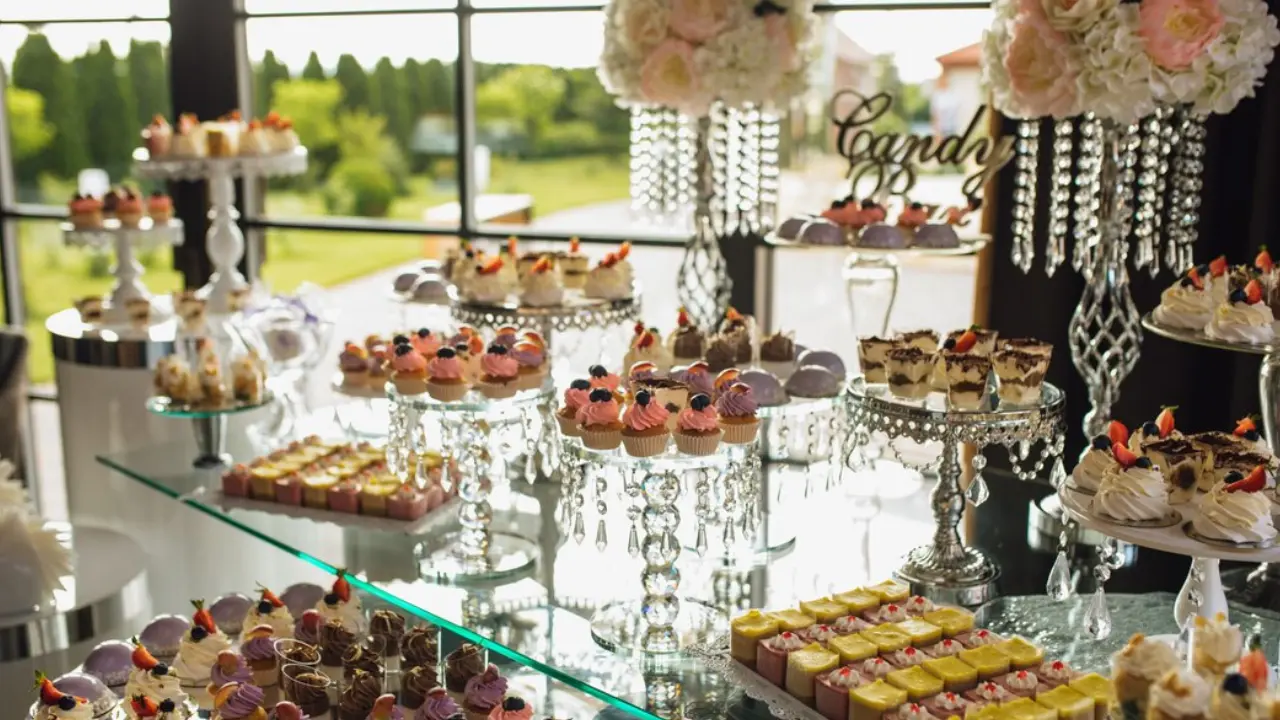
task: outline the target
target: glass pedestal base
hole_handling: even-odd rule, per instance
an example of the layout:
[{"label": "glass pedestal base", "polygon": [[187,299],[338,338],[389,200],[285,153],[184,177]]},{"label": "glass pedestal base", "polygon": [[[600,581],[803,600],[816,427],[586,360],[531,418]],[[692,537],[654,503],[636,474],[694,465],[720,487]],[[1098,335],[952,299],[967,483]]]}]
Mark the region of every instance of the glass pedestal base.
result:
[{"label": "glass pedestal base", "polygon": [[641,600],[621,601],[605,605],[591,618],[591,632],[593,640],[603,648],[620,654],[646,656],[658,656],[675,654],[695,645],[704,644],[728,631],[728,619],[724,613],[712,606],[693,599],[681,598],[677,617],[670,628],[665,628],[660,635],[650,635],[650,626],[643,616]]},{"label": "glass pedestal base", "polygon": [[423,577],[453,583],[488,581],[508,578],[532,570],[539,554],[535,542],[522,537],[505,533],[491,533],[488,552],[484,558],[466,558],[462,552],[463,545],[459,531],[445,535],[440,546],[434,543],[423,549],[424,553],[420,559],[420,570]]}]

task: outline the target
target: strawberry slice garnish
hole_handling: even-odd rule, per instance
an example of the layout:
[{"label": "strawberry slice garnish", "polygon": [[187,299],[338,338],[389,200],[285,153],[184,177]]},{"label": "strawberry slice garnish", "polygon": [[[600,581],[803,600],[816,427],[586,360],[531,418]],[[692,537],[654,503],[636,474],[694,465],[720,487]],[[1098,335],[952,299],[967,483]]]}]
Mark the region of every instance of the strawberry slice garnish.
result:
[{"label": "strawberry slice garnish", "polygon": [[217,632],[217,626],[209,610],[205,608],[204,599],[191,601],[196,610],[192,618],[193,625],[200,627],[212,635]]},{"label": "strawberry slice garnish", "polygon": [[1263,297],[1263,289],[1261,284],[1258,279],[1253,279],[1248,282],[1244,289],[1247,301],[1251,305],[1261,302]]},{"label": "strawberry slice garnish", "polygon": [[1251,432],[1257,431],[1256,423],[1253,416],[1247,416],[1239,420],[1238,420],[1233,433],[1236,436],[1243,436]]},{"label": "strawberry slice garnish", "polygon": [[501,257],[495,257],[477,268],[477,273],[484,275],[490,275],[498,272],[503,266],[503,261]]},{"label": "strawberry slice garnish", "polygon": [[144,670],[150,670],[156,667],[159,663],[143,645],[139,641],[136,636],[131,640],[135,647],[131,655],[131,661],[136,668]]},{"label": "strawberry slice garnish", "polygon": [[639,321],[633,326],[633,331],[635,336],[640,336],[645,332],[646,328],[645,324],[641,321]]},{"label": "strawberry slice garnish", "polygon": [[159,706],[155,700],[144,695],[136,694],[130,699],[130,705],[135,714],[141,718],[156,717],[159,713]]},{"label": "strawberry slice garnish", "polygon": [[351,588],[349,583],[346,579],[346,572],[344,568],[337,571],[337,577],[332,587],[332,591],[342,602],[349,602],[351,595]]},{"label": "strawberry slice garnish", "polygon": [[270,602],[273,607],[283,607],[284,603],[269,589],[264,586],[259,585],[258,589],[260,592],[260,599]]},{"label": "strawberry slice garnish", "polygon": [[1221,277],[1228,271],[1228,264],[1225,255],[1221,255],[1209,263],[1210,273],[1212,277]]},{"label": "strawberry slice garnish", "polygon": [[725,316],[726,321],[730,323],[739,322],[745,319],[737,309],[731,306],[727,310]]},{"label": "strawberry slice garnish", "polygon": [[542,274],[551,269],[551,259],[547,256],[541,256],[534,264],[530,270],[535,273]]},{"label": "strawberry slice garnish", "polygon": [[958,353],[967,353],[973,348],[977,341],[977,335],[971,330],[967,330],[956,339],[953,350]]},{"label": "strawberry slice garnish", "polygon": [[580,243],[579,237],[574,237],[570,238],[569,243],[569,253],[579,253]]},{"label": "strawberry slice garnish", "polygon": [[1262,245],[1260,251],[1253,262],[1255,266],[1265,273],[1271,272],[1274,268],[1274,262],[1269,253],[1265,245]]},{"label": "strawberry slice garnish", "polygon": [[650,347],[655,343],[656,339],[655,334],[646,332],[645,334],[641,336],[637,344],[637,347],[642,349]]},{"label": "strawberry slice garnish", "polygon": [[40,689],[40,701],[43,705],[50,706],[54,706],[59,705],[62,700],[66,695],[56,688],[53,683],[43,671],[35,670],[35,686]]},{"label": "strawberry slice garnish", "polygon": [[1240,492],[1246,492],[1250,493],[1260,491],[1265,487],[1266,473],[1264,465],[1258,465],[1243,479],[1229,484],[1225,486],[1224,490],[1229,493]]},{"label": "strawberry slice garnish", "polygon": [[1126,469],[1134,466],[1139,457],[1124,445],[1117,443],[1112,446],[1113,455],[1119,465]]},{"label": "strawberry slice garnish", "polygon": [[1197,269],[1196,267],[1191,267],[1186,274],[1186,277],[1197,290],[1204,290],[1204,280]]},{"label": "strawberry slice garnish", "polygon": [[518,240],[516,236],[509,236],[506,243],[506,250],[512,257],[516,257],[518,250]]},{"label": "strawberry slice garnish", "polygon": [[679,327],[687,327],[690,323],[690,319],[685,308],[681,307],[678,312],[677,323]]},{"label": "strawberry slice garnish", "polygon": [[1167,438],[1175,428],[1174,419],[1174,412],[1177,406],[1165,406],[1161,411],[1156,418],[1155,422],[1159,430],[1159,434],[1161,438]]},{"label": "strawberry slice garnish", "polygon": [[1111,420],[1107,429],[1107,435],[1113,444],[1127,445],[1129,438],[1129,431],[1124,424],[1116,420]]},{"label": "strawberry slice garnish", "polygon": [[629,255],[631,249],[631,245],[630,241],[624,241],[616,252],[618,260],[625,260]]},{"label": "strawberry slice garnish", "polygon": [[620,258],[614,253],[609,253],[599,262],[601,267],[611,268],[619,262]]}]

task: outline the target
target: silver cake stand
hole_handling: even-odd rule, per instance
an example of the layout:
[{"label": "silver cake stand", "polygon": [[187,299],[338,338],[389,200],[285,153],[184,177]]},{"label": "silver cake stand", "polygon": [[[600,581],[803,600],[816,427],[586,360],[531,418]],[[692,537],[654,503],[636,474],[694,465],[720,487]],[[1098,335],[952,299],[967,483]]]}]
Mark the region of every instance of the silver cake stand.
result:
[{"label": "silver cake stand", "polygon": [[566,289],[564,301],[559,305],[543,307],[528,306],[511,299],[502,303],[479,303],[455,298],[451,305],[454,322],[491,330],[506,326],[539,331],[551,348],[554,333],[608,328],[613,326],[633,323],[641,319],[641,289],[636,285],[631,298],[612,300],[585,297],[580,291]]},{"label": "silver cake stand", "polygon": [[[1203,331],[1168,327],[1157,323],[1150,313],[1142,317],[1142,326],[1154,334],[1178,342],[1219,350],[1262,356],[1258,382],[1259,403],[1265,436],[1274,454],[1280,454],[1280,438],[1276,437],[1280,429],[1280,341],[1269,344],[1254,344],[1221,340],[1207,336]],[[1242,585],[1231,592],[1231,599],[1248,605],[1280,610],[1280,564],[1264,562],[1248,574]]]},{"label": "silver cake stand", "polygon": [[[847,384],[845,396],[849,407],[850,451],[846,464],[855,471],[866,465],[863,451],[875,436],[887,440],[889,449],[896,454],[895,441],[941,444],[937,459],[914,469],[935,471],[939,478],[930,498],[936,525],[933,544],[912,549],[895,575],[911,585],[913,592],[943,603],[976,606],[993,598],[1000,573],[998,565],[978,549],[964,545],[957,530],[966,501],[979,506],[989,495],[981,473],[987,462],[982,452],[987,446],[1005,445],[1016,475],[1026,480],[1036,476],[1050,459],[1055,459],[1052,473],[1055,479],[1065,478],[1061,457],[1065,438],[1064,393],[1052,384],[1044,383],[1040,403],[1030,406],[1012,406],[1000,402],[991,386],[980,410],[950,409],[945,393],[934,392],[922,400],[903,400],[891,394],[886,384],[868,383],[860,375]],[[976,446],[971,465],[975,474],[967,487],[962,487],[961,445]],[[1031,461],[1032,446],[1039,446],[1038,456]]]}]

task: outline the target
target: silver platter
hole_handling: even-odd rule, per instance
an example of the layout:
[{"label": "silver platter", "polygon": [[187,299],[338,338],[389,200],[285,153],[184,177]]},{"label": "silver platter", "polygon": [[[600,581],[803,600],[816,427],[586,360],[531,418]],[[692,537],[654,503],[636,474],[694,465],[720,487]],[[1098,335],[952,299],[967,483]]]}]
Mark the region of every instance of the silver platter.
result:
[{"label": "silver platter", "polygon": [[1197,532],[1191,522],[1186,522],[1183,526],[1184,533],[1190,538],[1199,542],[1218,547],[1238,549],[1270,549],[1276,545],[1276,539],[1264,542],[1234,542],[1226,540],[1208,537]]},{"label": "silver platter", "polygon": [[1092,496],[1096,495],[1096,490],[1087,489],[1077,485],[1073,478],[1069,478],[1066,483],[1066,488],[1067,488],[1076,493],[1087,496]]},{"label": "silver platter", "polygon": [[1104,522],[1116,525],[1135,528],[1156,529],[1177,526],[1183,519],[1181,514],[1176,510],[1170,509],[1168,513],[1160,518],[1152,520],[1125,520],[1117,519],[1100,512],[1090,512],[1093,516]]},{"label": "silver platter", "polygon": [[1280,345],[1272,344],[1254,344],[1228,341],[1210,337],[1202,331],[1164,326],[1156,322],[1151,314],[1143,315],[1142,322],[1143,327],[1159,336],[1176,341],[1210,348],[1257,355],[1268,355],[1280,349]]},{"label": "silver platter", "polygon": [[976,254],[989,243],[990,237],[985,235],[968,238],[960,238],[959,243],[956,247],[945,247],[941,248],[916,246],[903,248],[884,248],[864,247],[846,242],[838,245],[806,243],[781,238],[775,233],[771,233],[764,238],[766,243],[775,248],[815,250],[846,249],[865,256],[889,256],[900,257],[923,256],[939,257],[952,256],[964,256]]},{"label": "silver platter", "polygon": [[506,325],[522,326],[531,325],[545,334],[549,331],[585,330],[625,324],[637,321],[642,317],[641,291],[638,285],[633,288],[633,297],[621,300],[608,300],[585,297],[576,293],[567,297],[563,304],[549,307],[533,307],[520,305],[513,301],[500,304],[477,303],[461,300],[454,301],[451,306],[454,322],[481,328],[494,328]]}]

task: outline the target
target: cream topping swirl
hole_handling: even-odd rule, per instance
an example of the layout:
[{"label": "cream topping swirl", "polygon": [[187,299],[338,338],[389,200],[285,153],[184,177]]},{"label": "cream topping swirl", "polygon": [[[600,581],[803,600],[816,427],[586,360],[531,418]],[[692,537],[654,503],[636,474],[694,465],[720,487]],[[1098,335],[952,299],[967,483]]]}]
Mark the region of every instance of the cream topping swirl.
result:
[{"label": "cream topping swirl", "polygon": [[881,678],[892,672],[895,668],[880,657],[873,657],[865,660],[860,667],[861,672],[873,678]]},{"label": "cream topping swirl", "polygon": [[964,648],[960,643],[952,639],[945,639],[935,644],[931,649],[932,655],[937,658],[951,656],[958,654]]},{"label": "cream topping swirl", "polygon": [[259,613],[256,603],[247,613],[244,623],[244,628],[249,629],[261,624],[269,625],[272,629],[275,638],[293,638],[294,619],[285,605],[273,607],[270,613],[265,614]]},{"label": "cream topping swirl", "polygon": [[156,675],[146,670],[135,668],[130,675],[126,687],[125,697],[132,697],[136,695],[144,695],[158,701],[166,699],[173,699],[179,706],[187,700],[187,695],[181,690],[178,676],[171,672],[164,675]]},{"label": "cream topping swirl", "polygon": [[1196,617],[1192,641],[1196,653],[1202,653],[1219,665],[1228,666],[1239,660],[1243,649],[1243,638],[1240,628],[1228,622],[1225,616],[1220,613],[1211,619]]},{"label": "cream topping swirl", "polygon": [[836,620],[833,624],[833,626],[839,634],[850,634],[870,627],[870,623],[855,615],[847,615]]},{"label": "cream topping swirl", "polygon": [[1030,691],[1035,689],[1039,683],[1037,676],[1032,672],[1024,670],[1014,672],[1007,680],[1006,684],[1009,689],[1013,691],[1025,692]]},{"label": "cream topping swirl", "polygon": [[1201,330],[1210,321],[1216,301],[1210,291],[1199,290],[1192,286],[1183,286],[1180,280],[1162,292],[1160,304],[1153,313],[1153,319],[1158,323],[1169,327]]},{"label": "cream topping swirl", "polygon": [[1075,485],[1083,489],[1093,491],[1097,490],[1105,473],[1114,466],[1119,467],[1110,449],[1106,450],[1090,448],[1084,452],[1071,474]]},{"label": "cream topping swirl", "polygon": [[1160,471],[1153,466],[1148,468],[1133,467],[1125,469],[1118,465],[1105,473],[1092,503],[1094,511],[1114,519],[1125,521],[1153,520],[1161,518],[1168,511],[1167,486]]},{"label": "cream topping swirl", "polygon": [[1271,502],[1260,492],[1227,492],[1225,483],[1219,482],[1200,501],[1200,514],[1192,520],[1195,531],[1207,537],[1227,540],[1231,542],[1265,542],[1273,539],[1278,535],[1271,516]]},{"label": "cream topping swirl", "polygon": [[1186,668],[1176,668],[1169,671],[1155,684],[1151,687],[1149,699],[1151,705],[1169,717],[1178,718],[1187,718],[1207,716],[1210,697],[1210,689],[1208,683],[1198,675]]},{"label": "cream topping swirl", "polygon": [[1209,336],[1222,340],[1255,343],[1267,343],[1275,339],[1274,326],[1275,318],[1270,308],[1264,303],[1249,304],[1228,302],[1218,306],[1204,332]]},{"label": "cream topping swirl", "polygon": [[221,651],[230,649],[231,644],[226,635],[219,631],[198,641],[192,639],[189,632],[184,636],[172,669],[183,681],[206,681],[210,676],[212,667]]},{"label": "cream topping swirl", "polygon": [[906,668],[922,664],[926,658],[925,654],[912,646],[892,652],[889,656],[892,662],[899,668]]},{"label": "cream topping swirl", "polygon": [[77,701],[71,710],[63,710],[57,705],[42,705],[35,716],[35,720],[91,720],[95,717],[93,707],[88,701]]},{"label": "cream topping swirl", "polygon": [[1178,658],[1172,647],[1164,643],[1147,639],[1141,636],[1134,636],[1123,649],[1112,656],[1111,662],[1113,675],[1121,671],[1149,680],[1154,680],[1178,664]]},{"label": "cream topping swirl", "polygon": [[789,652],[801,649],[809,643],[797,633],[787,632],[782,633],[762,641],[761,642],[774,650],[782,652]]},{"label": "cream topping swirl", "polygon": [[632,291],[629,282],[623,273],[615,267],[599,266],[589,271],[584,287],[585,296],[615,300],[622,299],[632,296]]},{"label": "cream topping swirl", "polygon": [[846,666],[831,670],[826,677],[827,683],[833,687],[848,689],[859,687],[864,683],[862,676],[851,667]]}]

